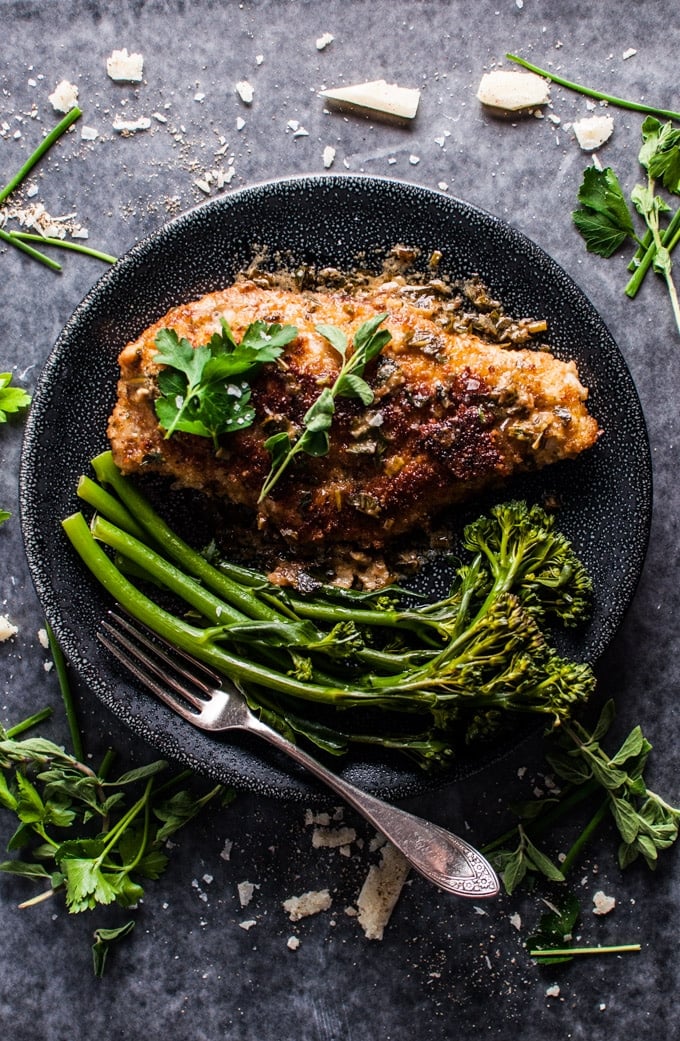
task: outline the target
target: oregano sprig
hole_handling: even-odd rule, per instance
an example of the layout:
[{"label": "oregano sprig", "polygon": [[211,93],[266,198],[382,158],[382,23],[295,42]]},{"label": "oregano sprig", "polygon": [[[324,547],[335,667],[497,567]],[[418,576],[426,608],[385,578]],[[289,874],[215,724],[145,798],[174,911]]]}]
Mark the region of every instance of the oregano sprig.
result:
[{"label": "oregano sprig", "polygon": [[[563,880],[585,846],[605,819],[611,815],[621,838],[618,854],[619,864],[623,869],[641,855],[651,869],[655,866],[660,852],[671,847],[678,838],[680,826],[680,811],[647,787],[643,774],[652,747],[638,725],[631,731],[614,755],[608,755],[601,743],[612,725],[615,715],[614,703],[610,699],[604,706],[592,732],[576,720],[564,721],[546,754],[546,759],[557,777],[566,783],[562,792],[518,806],[519,824],[485,847],[484,851],[501,873],[506,890],[511,893],[527,875],[541,875],[551,881]],[[577,839],[558,867],[536,844],[559,819],[599,794],[601,798],[594,813],[582,827]]]},{"label": "oregano sprig", "polygon": [[388,330],[379,328],[388,316],[386,312],[364,322],[354,335],[352,353],[348,355],[349,342],[343,331],[334,325],[324,324],[317,326],[316,330],[338,353],[342,360],[341,368],[332,386],[323,388],[319,396],[303,417],[303,428],[299,435],[293,437],[286,431],[276,433],[265,441],[265,446],[272,458],[271,467],[260,493],[258,502],[262,502],[272,490],[297,455],[302,452],[315,458],[328,454],[330,443],[329,432],[331,428],[335,411],[335,401],[338,397],[357,398],[366,406],[373,402],[374,392],[364,378],[364,371],[367,364],[378,355],[391,339],[391,334]]}]

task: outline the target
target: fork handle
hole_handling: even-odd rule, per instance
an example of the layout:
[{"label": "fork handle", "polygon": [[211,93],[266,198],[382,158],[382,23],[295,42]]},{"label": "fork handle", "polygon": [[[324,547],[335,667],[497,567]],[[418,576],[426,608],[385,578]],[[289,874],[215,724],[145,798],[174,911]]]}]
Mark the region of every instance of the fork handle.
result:
[{"label": "fork handle", "polygon": [[415,870],[444,890],[457,895],[476,899],[495,896],[499,890],[499,881],[492,867],[480,853],[461,838],[434,823],[427,821],[361,790],[339,777],[302,749],[265,724],[256,719],[248,727],[303,766],[340,796],[403,854]]}]

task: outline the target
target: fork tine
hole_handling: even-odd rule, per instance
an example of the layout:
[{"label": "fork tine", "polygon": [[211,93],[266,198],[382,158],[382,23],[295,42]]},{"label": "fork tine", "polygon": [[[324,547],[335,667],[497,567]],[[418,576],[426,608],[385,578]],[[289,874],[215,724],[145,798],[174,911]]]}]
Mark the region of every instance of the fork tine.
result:
[{"label": "fork tine", "polygon": [[[107,622],[102,622],[101,626],[109,634],[108,638],[101,632],[97,634],[99,640],[136,678],[177,711],[183,708],[185,716],[188,710],[167,691],[169,687],[200,712],[206,703],[176,676],[176,672],[208,696],[211,692],[211,688],[177,664],[165,652],[131,627],[127,627],[135,636],[152,654],[147,653],[139,644],[130,639]],[[163,682],[157,683],[155,677]]]},{"label": "fork tine", "polygon": [[[189,680],[199,685],[208,693],[214,688],[220,686],[223,681],[223,677],[208,665],[177,646],[159,634],[152,631],[137,620],[120,614],[110,609],[107,614],[116,624],[157,654],[164,658],[159,643],[171,653],[171,659],[165,659],[167,663],[179,671]],[[197,669],[211,682],[209,687],[204,684],[200,684],[196,675]],[[177,663],[179,657],[191,667],[190,673],[180,669]]]},{"label": "fork tine", "polygon": [[101,633],[97,633],[97,637],[101,644],[145,687],[149,690],[181,717],[191,721],[195,719],[196,713],[191,710],[170,694],[168,690],[161,685],[124,654],[118,646]]},{"label": "fork tine", "polygon": [[189,672],[162,648],[136,628],[109,611],[110,617],[122,624],[134,640],[129,639],[114,627],[105,621],[100,624],[126,651],[143,664],[157,677],[166,682],[179,694],[185,697],[196,707],[201,707],[204,702],[181,684],[177,678],[178,674],[209,697],[212,688],[199,677]]}]

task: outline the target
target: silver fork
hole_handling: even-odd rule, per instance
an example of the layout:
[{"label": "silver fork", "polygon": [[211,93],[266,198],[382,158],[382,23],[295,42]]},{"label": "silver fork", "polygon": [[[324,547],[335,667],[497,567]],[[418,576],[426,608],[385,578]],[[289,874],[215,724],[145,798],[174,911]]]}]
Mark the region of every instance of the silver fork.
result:
[{"label": "silver fork", "polygon": [[261,721],[249,708],[243,694],[237,686],[187,654],[158,637],[151,639],[129,620],[109,611],[110,622],[102,622],[98,639],[139,681],[181,717],[203,730],[218,732],[236,729],[254,733],[288,755],[322,781],[368,821],[405,856],[413,868],[445,891],[462,896],[477,899],[497,895],[499,888],[498,878],[486,859],[465,841],[434,823],[426,821],[361,790],[334,774],[304,750]]}]

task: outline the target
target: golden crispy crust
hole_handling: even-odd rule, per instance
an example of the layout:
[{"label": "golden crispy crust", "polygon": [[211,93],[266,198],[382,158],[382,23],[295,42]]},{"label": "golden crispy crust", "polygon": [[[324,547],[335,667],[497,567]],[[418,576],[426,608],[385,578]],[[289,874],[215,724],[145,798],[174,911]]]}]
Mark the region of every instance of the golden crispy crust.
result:
[{"label": "golden crispy crust", "polygon": [[[280,532],[290,544],[308,547],[341,540],[376,547],[405,532],[424,525],[442,507],[464,501],[513,474],[576,456],[596,442],[599,426],[586,410],[587,391],[580,382],[574,362],[561,362],[545,351],[509,349],[468,334],[444,333],[430,298],[412,301],[391,284],[361,290],[300,292],[260,287],[246,280],[172,310],[121,351],[118,399],[107,429],[116,464],[126,473],[153,471],[171,476],[178,485],[198,489],[253,509],[259,529]],[[225,316],[238,339],[254,319],[296,325],[299,334],[275,364],[266,365],[251,383],[257,418],[252,427],[223,437],[218,455],[209,439],[179,433],[165,440],[154,413],[156,334],[169,327],[198,347],[220,328],[220,318]],[[314,327],[323,323],[341,326],[349,338],[364,321],[383,311],[393,339],[365,372],[376,398],[367,408],[357,400],[337,399],[329,455],[315,459],[301,454],[260,506],[256,502],[271,462],[263,441],[279,428],[295,432],[323,386],[332,384],[341,360]]]}]

